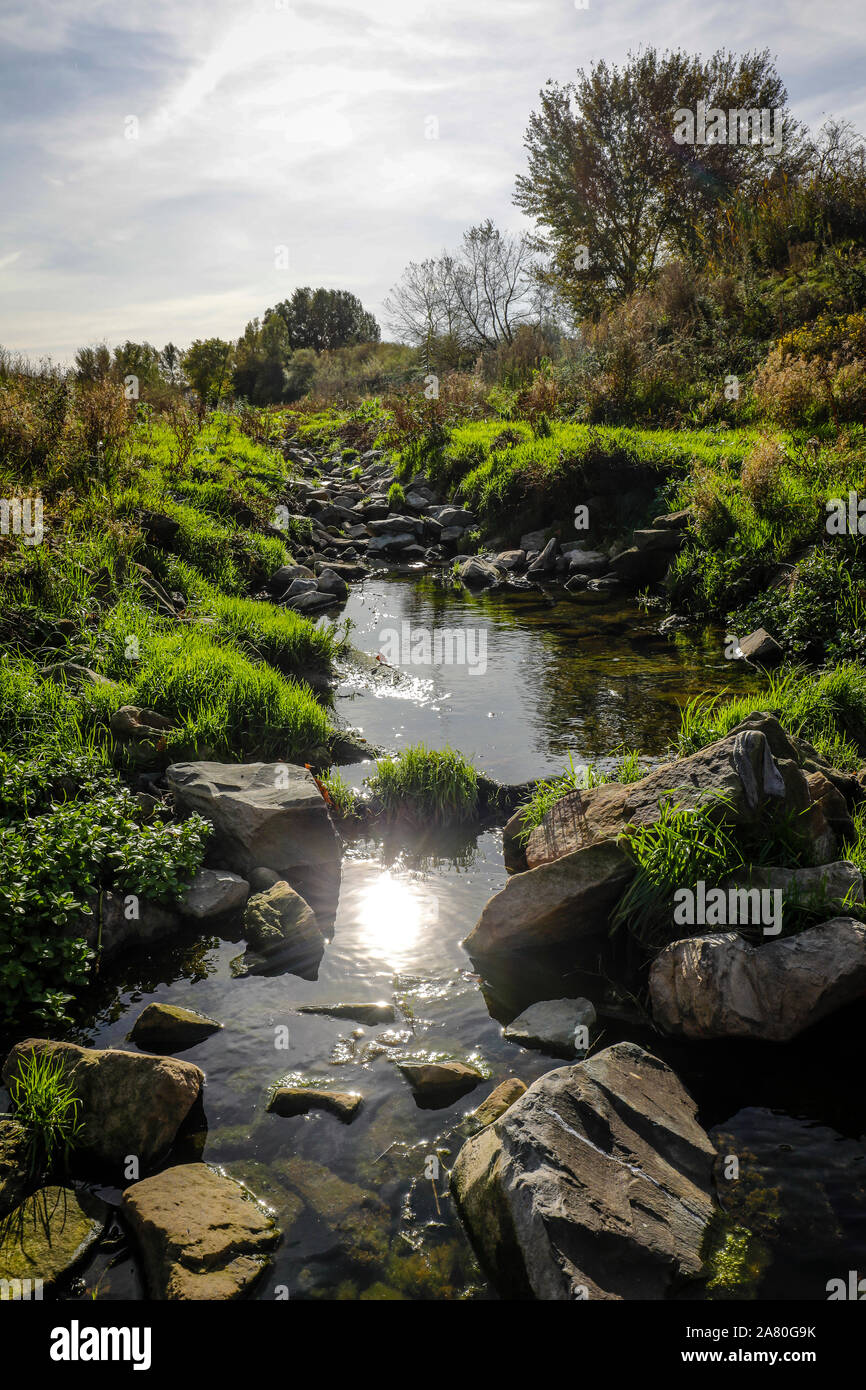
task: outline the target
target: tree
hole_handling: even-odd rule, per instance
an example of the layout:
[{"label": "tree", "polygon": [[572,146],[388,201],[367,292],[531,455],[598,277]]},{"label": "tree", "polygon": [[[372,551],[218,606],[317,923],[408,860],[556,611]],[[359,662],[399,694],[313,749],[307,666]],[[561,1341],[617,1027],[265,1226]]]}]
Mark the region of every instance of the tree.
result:
[{"label": "tree", "polygon": [[97,345],[81,347],[75,354],[75,372],[79,381],[91,383],[103,381],[108,377],[111,371],[112,361],[111,352],[105,343]]},{"label": "tree", "polygon": [[212,338],[205,340],[195,340],[183,356],[182,366],[186,378],[205,403],[217,403],[225,394],[231,380],[234,350],[232,344],[218,338]]},{"label": "tree", "polygon": [[139,388],[157,384],[160,380],[160,355],[158,350],[147,342],[137,343],[128,340],[123,344],[115,348],[113,355],[113,375],[122,383],[131,377],[135,378]]},{"label": "tree", "polygon": [[[679,51],[662,54],[651,48],[630,57],[623,68],[600,61],[569,84],[548,83],[541,93],[541,108],[531,114],[525,138],[529,173],[518,176],[514,203],[537,222],[536,246],[551,255],[544,279],[564,297],[577,315],[591,314],[649,284],[659,264],[676,254],[700,258],[714,234],[721,205],[739,189],[756,188],[797,169],[803,157],[801,129],[787,111],[787,93],[767,51],[737,57],[720,49],[706,61]],[[729,142],[680,143],[676,112],[698,112],[698,102],[707,110],[738,111],[745,117],[774,112],[773,145],[762,142],[753,123],[745,122],[746,140]]]},{"label": "tree", "polygon": [[380,341],[380,329],[374,317],[365,310],[360,300],[348,291],[304,287],[295,290],[292,297],[267,310],[264,321],[266,325],[273,316],[279,317],[285,325],[289,349],[310,348],[319,351],[327,350],[358,343]]},{"label": "tree", "polygon": [[455,345],[458,352],[488,350],[512,342],[520,326],[538,320],[541,314],[532,252],[528,236],[500,232],[489,219],[465,231],[459,251],[409,265],[385,303],[390,325],[404,340],[424,347],[428,363],[434,355],[447,357],[449,345]]},{"label": "tree", "polygon": [[171,385],[183,385],[182,357],[184,353],[170,341],[165,346],[159,355],[159,367],[161,375],[166,382]]}]

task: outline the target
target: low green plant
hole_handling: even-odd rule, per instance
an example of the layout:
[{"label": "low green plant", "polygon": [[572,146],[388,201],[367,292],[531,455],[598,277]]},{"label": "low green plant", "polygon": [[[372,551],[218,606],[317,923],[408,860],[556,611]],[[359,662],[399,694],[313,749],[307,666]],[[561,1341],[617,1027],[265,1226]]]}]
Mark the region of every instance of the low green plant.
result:
[{"label": "low green plant", "polygon": [[469,821],[476,815],[478,807],[478,773],[462,754],[451,749],[432,750],[419,743],[395,757],[387,757],[378,761],[376,773],[367,780],[371,793],[381,805],[386,816],[402,815],[418,823],[437,823]]},{"label": "low green plant", "polygon": [[400,482],[396,481],[391,484],[388,493],[388,500],[389,506],[393,509],[403,508],[405,505],[405,492]]},{"label": "low green plant", "polygon": [[608,782],[631,783],[641,779],[647,771],[641,765],[641,756],[638,750],[625,750],[609,772],[605,772],[591,762],[577,769],[570,753],[567,768],[558,776],[540,781],[536,786],[529,800],[522,809],[522,823],[518,838],[519,842],[525,844],[533,829],[540,824],[554,805],[571,791],[590,789]]},{"label": "low green plant", "polygon": [[343,777],[338,770],[332,769],[319,779],[327,794],[327,798],[332,812],[339,820],[351,820],[357,818],[356,801],[356,792]]},{"label": "low green plant", "polygon": [[64,1056],[57,1053],[33,1051],[19,1058],[16,1071],[10,1082],[9,1089],[16,1119],[25,1131],[26,1139],[27,1164],[31,1178],[46,1176],[60,1163],[66,1169],[71,1152],[79,1138],[82,1127],[79,1111],[81,1106],[73,1081],[67,1077]]}]

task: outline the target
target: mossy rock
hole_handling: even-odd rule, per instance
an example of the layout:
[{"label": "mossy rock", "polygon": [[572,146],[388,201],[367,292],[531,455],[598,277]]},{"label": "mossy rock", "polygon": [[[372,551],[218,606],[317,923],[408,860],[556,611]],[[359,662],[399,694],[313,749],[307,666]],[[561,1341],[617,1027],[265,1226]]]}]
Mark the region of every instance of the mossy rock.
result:
[{"label": "mossy rock", "polygon": [[106,1203],[85,1191],[53,1186],[39,1189],[7,1215],[0,1230],[0,1279],[40,1279],[45,1287],[50,1287],[64,1274],[79,1265],[99,1239],[107,1223],[110,1211]]}]

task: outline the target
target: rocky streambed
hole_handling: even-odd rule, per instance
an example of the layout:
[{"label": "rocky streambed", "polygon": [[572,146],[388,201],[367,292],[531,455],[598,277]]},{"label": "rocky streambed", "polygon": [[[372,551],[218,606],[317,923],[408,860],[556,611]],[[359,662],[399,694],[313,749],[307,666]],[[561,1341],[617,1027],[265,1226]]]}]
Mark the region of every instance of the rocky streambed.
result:
[{"label": "rocky streambed", "polygon": [[[393,749],[419,741],[461,748],[491,780],[514,785],[560,771],[568,752],[608,768],[623,745],[645,751],[645,777],[627,787],[603,786],[558,804],[523,848],[510,825],[346,833],[335,825],[311,772],[281,765],[177,764],[154,789],[215,824],[208,862],[177,915],[109,903],[103,924],[104,961],[88,1019],[62,1040],[8,1038],[7,1086],[33,1059],[61,1055],[82,1104],[83,1133],[73,1153],[73,1182],[31,1191],[21,1130],[0,1119],[3,1277],[44,1279],[50,1297],[307,1299],[826,1297],[825,1282],[863,1260],[859,1007],[866,984],[865,929],[845,912],[863,885],[839,849],[860,790],[764,714],[691,759],[664,762],[680,703],[697,692],[748,685],[750,675],[724,661],[718,633],[668,637],[617,588],[635,557],[609,572],[609,550],[580,570],[558,541],[461,560],[460,544],[475,519],[416,484],[393,511],[383,462],[362,458],[358,478],[301,452],[297,508],[313,520],[310,544],[293,573],[271,577],[270,596],[303,612],[345,612],[361,657],[345,659],[335,700],[353,756],[342,772],[357,789],[371,770],[363,745]],[[756,831],[778,807],[798,814],[812,879],[772,871],[737,887],[777,889],[796,904],[819,887],[828,912],[804,933],[762,938],[696,926],[658,954],[637,1000],[633,964],[610,955],[607,918],[633,873],[616,841],[625,824],[651,825],[669,789],[722,798],[732,821]],[[379,661],[387,634],[484,631],[485,671],[417,647],[409,660]],[[645,553],[671,555],[676,543],[648,540]],[[469,587],[450,582],[455,558]]]}]

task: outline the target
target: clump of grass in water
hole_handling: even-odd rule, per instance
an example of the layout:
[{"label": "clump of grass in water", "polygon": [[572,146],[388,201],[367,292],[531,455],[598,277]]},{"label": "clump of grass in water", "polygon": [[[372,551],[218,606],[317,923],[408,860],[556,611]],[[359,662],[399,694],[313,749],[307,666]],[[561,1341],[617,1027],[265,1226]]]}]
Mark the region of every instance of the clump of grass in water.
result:
[{"label": "clump of grass in water", "polygon": [[386,816],[406,815],[418,821],[426,821],[438,824],[471,820],[478,811],[478,773],[461,754],[452,749],[432,750],[419,743],[396,757],[385,757],[378,762],[376,774],[367,780],[370,790],[381,804]]},{"label": "clump of grass in water", "polygon": [[82,1103],[75,1093],[74,1083],[66,1078],[64,1058],[60,1055],[32,1053],[19,1062],[17,1073],[10,1083],[10,1094],[15,1111],[15,1117],[25,1130],[27,1137],[27,1160],[31,1176],[40,1176],[51,1171],[59,1159],[65,1166],[80,1135],[82,1123],[77,1115]]},{"label": "clump of grass in water", "polygon": [[646,774],[640,763],[640,753],[636,750],[625,750],[617,763],[609,773],[603,773],[593,762],[576,769],[571,754],[567,767],[562,774],[538,783],[530,799],[523,809],[521,830],[518,836],[520,843],[525,844],[531,833],[541,822],[554,805],[570,792],[576,790],[586,790],[610,782],[626,784],[640,780]]},{"label": "clump of grass in water", "polygon": [[347,820],[357,819],[356,800],[356,792],[342,776],[338,770],[333,770],[324,774],[319,780],[320,784],[326,791],[329,805],[333,813],[338,819]]}]

